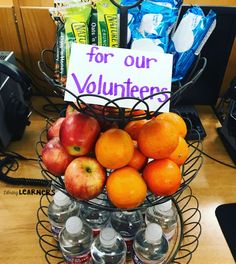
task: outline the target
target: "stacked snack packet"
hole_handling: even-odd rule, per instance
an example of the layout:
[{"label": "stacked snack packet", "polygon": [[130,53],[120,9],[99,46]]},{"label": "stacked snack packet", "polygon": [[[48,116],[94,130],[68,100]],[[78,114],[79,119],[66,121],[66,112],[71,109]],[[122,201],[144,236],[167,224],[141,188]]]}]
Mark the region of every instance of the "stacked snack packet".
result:
[{"label": "stacked snack packet", "polygon": [[168,48],[170,34],[176,23],[178,16],[179,12],[179,8],[182,2],[171,0],[144,0],[141,4],[139,10],[139,14],[137,18],[134,22],[132,26],[132,40],[131,49],[141,49],[151,50],[159,52],[167,52]]},{"label": "stacked snack packet", "polygon": [[[143,0],[139,6],[128,9],[127,41],[128,47],[132,49],[147,50],[156,52],[169,53],[173,54],[173,74],[172,82],[184,79],[203,46],[215,27],[216,23],[216,14],[211,10],[207,16],[199,6],[193,6],[189,8],[183,16],[178,26],[176,27],[182,5],[182,0]],[[108,0],[54,0],[54,8],[49,9],[52,18],[55,22],[57,26],[57,34],[55,56],[55,80],[62,85],[66,85],[67,70],[69,62],[71,45],[74,42],[84,44],[113,47],[119,47],[119,9]],[[136,0],[118,0],[117,4],[124,6],[130,6],[136,3]]]},{"label": "stacked snack packet", "polygon": [[69,62],[71,46],[72,43],[89,44],[103,46],[118,47],[118,42],[119,40],[118,35],[117,8],[108,0],[98,0],[94,1],[86,0],[54,0],[54,7],[49,9],[50,14],[57,27],[55,55],[55,73],[54,77],[57,82],[64,86],[66,85],[67,73]]},{"label": "stacked snack packet", "polygon": [[174,55],[174,60],[173,73],[172,77],[173,81],[177,81],[184,78],[199,54],[202,48],[213,31],[216,25],[216,14],[211,9],[206,17],[202,10],[199,6],[193,6],[187,10],[180,22],[176,30],[172,36],[168,49],[168,52]]}]

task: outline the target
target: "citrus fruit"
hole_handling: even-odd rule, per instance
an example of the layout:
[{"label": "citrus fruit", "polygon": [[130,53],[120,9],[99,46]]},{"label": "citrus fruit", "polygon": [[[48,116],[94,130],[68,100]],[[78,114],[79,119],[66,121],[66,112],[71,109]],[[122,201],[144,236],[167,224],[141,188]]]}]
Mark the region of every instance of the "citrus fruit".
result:
[{"label": "citrus fruit", "polygon": [[168,121],[171,122],[175,127],[175,128],[178,132],[180,136],[185,137],[187,133],[187,128],[186,124],[184,120],[181,116],[176,113],[172,112],[166,112],[162,113],[155,118],[158,120]]},{"label": "citrus fruit", "polygon": [[170,154],[169,159],[170,159],[176,163],[180,166],[180,165],[184,164],[184,163],[187,159],[189,154],[189,150],[188,145],[184,138],[180,137],[179,136],[179,141],[178,145],[174,151]]},{"label": "citrus fruit", "polygon": [[171,195],[176,192],[179,188],[181,183],[181,172],[179,166],[174,162],[168,159],[164,159],[160,160],[154,160],[147,164],[143,172],[143,177],[146,183],[148,188],[153,194],[161,196],[166,196]]},{"label": "citrus fruit", "polygon": [[136,120],[128,122],[124,128],[125,131],[130,135],[133,140],[137,140],[141,129],[144,124],[148,122],[148,120],[144,120],[146,119],[142,120]]},{"label": "citrus fruit", "polygon": [[115,169],[120,168],[128,164],[133,156],[134,150],[134,146],[133,142],[131,138],[127,132],[121,129],[115,128],[111,128],[113,129],[109,129],[102,134],[101,135],[98,139],[95,145],[95,154],[97,159],[101,165],[107,168],[111,169]]},{"label": "citrus fruit", "polygon": [[137,142],[138,142],[138,147],[143,154],[147,157],[155,159],[159,159],[166,158],[174,151],[178,144],[179,139],[178,138],[179,136],[175,128],[172,123],[166,121],[153,119],[145,124],[141,129],[139,135]]},{"label": "citrus fruit", "polygon": [[143,110],[137,110],[136,108],[136,110],[128,108],[125,109],[126,116],[130,116],[132,117],[136,116],[139,117],[144,117],[146,116],[146,112]]},{"label": "citrus fruit", "polygon": [[111,173],[107,180],[106,186],[107,194],[109,199],[116,207],[124,209],[130,209],[135,208],[142,204],[146,197],[147,187],[143,179],[137,170],[131,167],[125,165],[125,167],[118,169]]},{"label": "citrus fruit", "polygon": [[128,164],[129,166],[138,170],[138,171],[142,170],[147,163],[148,159],[145,155],[140,152],[137,147],[134,147],[134,153],[132,158]]}]

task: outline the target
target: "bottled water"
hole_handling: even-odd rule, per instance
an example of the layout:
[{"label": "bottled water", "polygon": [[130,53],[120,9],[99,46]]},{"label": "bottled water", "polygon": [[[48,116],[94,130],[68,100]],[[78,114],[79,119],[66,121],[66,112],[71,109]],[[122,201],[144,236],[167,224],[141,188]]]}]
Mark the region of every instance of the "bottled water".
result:
[{"label": "bottled water", "polygon": [[[81,204],[80,216],[83,222],[84,222],[92,229],[94,237],[97,236],[102,228],[106,227],[110,219],[110,212],[105,210],[103,210],[96,208],[91,205],[83,204]],[[102,204],[104,200],[100,200],[96,198],[91,200],[92,201],[96,202],[96,204]]]},{"label": "bottled water", "polygon": [[129,258],[132,250],[132,246],[134,237],[139,229],[141,228],[143,223],[143,219],[142,215],[140,211],[136,211],[132,212],[125,211],[119,212],[121,211],[117,212],[112,212],[111,215],[111,224],[114,229],[122,236],[126,243],[127,247],[127,258]]},{"label": "bottled water", "polygon": [[48,216],[51,227],[52,233],[55,239],[58,240],[58,237],[59,233],[64,226],[66,222],[67,219],[71,216],[79,215],[80,208],[79,203],[69,198],[67,195],[60,191],[56,191],[56,192],[51,203],[49,204],[48,209]]},{"label": "bottled water", "polygon": [[67,264],[72,264],[76,263],[85,264],[91,264],[91,257],[90,248],[93,241],[93,237],[91,228],[84,224],[81,219],[77,216],[72,216],[66,221],[66,225],[61,231],[59,235],[59,243],[61,251],[65,259]]},{"label": "bottled water", "polygon": [[168,250],[168,242],[166,238],[163,234],[162,228],[158,224],[154,223],[149,223],[146,228],[143,228],[138,231],[135,237],[133,245],[133,254],[132,259],[134,264],[159,264],[164,263]]},{"label": "bottled water", "polygon": [[94,264],[125,264],[126,262],[126,254],[127,248],[126,244],[123,239],[114,229],[110,227],[105,227],[107,228],[102,229],[100,233],[95,239],[92,244],[91,248],[91,252],[92,260]]},{"label": "bottled water", "polygon": [[146,210],[146,214],[145,219],[146,224],[151,223],[157,223],[161,226],[164,233],[167,239],[170,240],[174,235],[176,231],[178,214],[175,205],[174,207],[171,200],[167,201],[167,202],[150,207]]}]

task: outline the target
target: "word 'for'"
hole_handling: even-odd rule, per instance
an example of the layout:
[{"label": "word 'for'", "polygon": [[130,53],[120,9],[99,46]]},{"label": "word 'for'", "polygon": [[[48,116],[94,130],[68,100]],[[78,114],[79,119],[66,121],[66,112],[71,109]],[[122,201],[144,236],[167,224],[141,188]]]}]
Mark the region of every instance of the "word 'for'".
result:
[{"label": "word 'for'", "polygon": [[[151,66],[151,64],[156,63],[158,60],[155,58],[149,58],[142,55],[143,56],[139,56],[127,55],[124,59],[124,66],[128,67],[145,68],[150,68]],[[104,63],[109,63],[111,58],[115,56],[114,53],[108,52],[109,53],[95,52],[95,50],[98,51],[99,49],[100,48],[96,46],[92,46],[90,52],[89,52],[85,54],[89,56],[89,62]]]}]

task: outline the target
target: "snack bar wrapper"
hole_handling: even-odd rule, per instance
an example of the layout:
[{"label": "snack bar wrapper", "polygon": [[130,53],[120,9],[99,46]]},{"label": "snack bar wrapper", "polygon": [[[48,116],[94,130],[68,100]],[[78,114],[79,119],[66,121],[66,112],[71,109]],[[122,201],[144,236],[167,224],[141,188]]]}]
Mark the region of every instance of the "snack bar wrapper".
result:
[{"label": "snack bar wrapper", "polygon": [[54,53],[55,51],[55,58],[54,56],[55,62],[54,77],[55,81],[59,82],[60,84],[64,86],[66,85],[67,75],[67,68],[66,61],[68,61],[68,58],[66,58],[66,52],[68,55],[68,49],[66,49],[67,44],[66,43],[65,21],[65,10],[71,6],[75,6],[79,4],[81,2],[89,3],[91,1],[89,0],[54,0],[54,7],[49,9],[49,12],[56,25],[56,43]]},{"label": "snack bar wrapper", "polygon": [[70,55],[71,47],[72,43],[89,44],[89,33],[88,28],[91,11],[91,3],[87,2],[78,2],[77,4],[73,5],[71,5],[61,10],[62,13],[65,19],[65,23],[66,45],[66,63],[68,69]]},{"label": "snack bar wrapper", "polygon": [[193,6],[185,13],[171,39],[168,51],[168,53],[174,54],[173,59],[174,64],[173,71],[173,76],[172,81],[178,81],[184,78],[193,63],[196,59],[205,43],[214,29],[216,25],[216,15],[214,11],[210,10],[207,16],[205,16],[202,10],[199,6]]},{"label": "snack bar wrapper", "polygon": [[98,34],[97,32],[98,38],[98,45],[101,46],[117,47],[119,46],[118,25],[118,18],[117,14],[118,12],[117,7],[110,2],[110,0],[97,0],[96,3],[98,26]]}]

